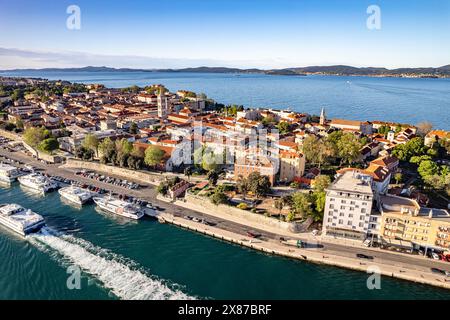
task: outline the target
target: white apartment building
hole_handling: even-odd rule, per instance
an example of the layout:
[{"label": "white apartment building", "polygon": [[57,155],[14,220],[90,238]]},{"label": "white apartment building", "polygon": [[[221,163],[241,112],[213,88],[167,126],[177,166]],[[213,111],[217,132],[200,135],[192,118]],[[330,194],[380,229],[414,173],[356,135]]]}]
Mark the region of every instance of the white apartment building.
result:
[{"label": "white apartment building", "polygon": [[322,234],[328,236],[345,238],[357,240],[363,240],[372,234],[377,234],[379,228],[378,213],[372,214],[372,207],[374,198],[376,194],[372,188],[372,176],[355,171],[346,171],[326,190],[326,204],[325,204]]}]

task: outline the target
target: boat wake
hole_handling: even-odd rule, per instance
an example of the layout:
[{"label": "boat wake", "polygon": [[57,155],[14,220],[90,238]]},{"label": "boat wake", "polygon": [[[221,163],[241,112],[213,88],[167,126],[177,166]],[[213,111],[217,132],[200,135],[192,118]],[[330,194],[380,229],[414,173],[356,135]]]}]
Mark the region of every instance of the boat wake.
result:
[{"label": "boat wake", "polygon": [[61,262],[65,264],[71,263],[77,265],[84,271],[101,282],[104,287],[111,290],[114,295],[121,299],[130,300],[177,300],[194,299],[194,298],[182,292],[176,285],[168,284],[164,281],[153,276],[149,276],[143,271],[139,270],[136,263],[102,248],[98,247],[87,241],[72,236],[59,233],[45,226],[41,232],[28,236],[28,240],[42,250],[48,251]]}]

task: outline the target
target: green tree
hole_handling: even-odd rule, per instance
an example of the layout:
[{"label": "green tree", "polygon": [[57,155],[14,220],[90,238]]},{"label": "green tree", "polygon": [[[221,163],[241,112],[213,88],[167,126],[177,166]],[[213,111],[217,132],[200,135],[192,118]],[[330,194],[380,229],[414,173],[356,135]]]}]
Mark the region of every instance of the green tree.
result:
[{"label": "green tree", "polygon": [[202,162],[202,168],[207,171],[215,171],[219,168],[217,156],[214,152],[209,150],[207,148],[203,155]]},{"label": "green tree", "polygon": [[19,89],[14,89],[10,97],[13,101],[16,101],[24,98],[24,93]]},{"label": "green tree", "polygon": [[161,181],[157,188],[157,192],[162,195],[164,196],[167,195],[169,187],[166,181]]},{"label": "green tree", "polygon": [[98,155],[99,142],[98,137],[90,133],[85,136],[85,137],[82,144],[86,149],[88,149],[92,150],[95,154],[97,157]]},{"label": "green tree", "polygon": [[378,128],[378,133],[382,134],[382,135],[386,136],[390,130],[390,127],[385,125],[382,125],[382,126]]},{"label": "green tree", "polygon": [[112,160],[111,159],[113,155],[114,153],[115,155],[115,145],[113,141],[108,137],[107,137],[100,142],[98,146],[98,151],[102,154],[102,158],[103,158],[105,162],[103,163],[107,163]]},{"label": "green tree", "polygon": [[283,122],[279,122],[277,126],[276,126],[279,131],[280,134],[284,134],[289,133],[290,126],[288,122],[282,121]]},{"label": "green tree", "polygon": [[249,190],[247,179],[245,179],[241,176],[238,177],[237,186],[236,184],[238,192],[243,195],[244,200]]},{"label": "green tree", "polygon": [[247,178],[247,182],[248,190],[252,192],[256,197],[259,197],[270,192],[271,186],[270,179],[266,176],[262,175],[261,176],[259,172],[251,172]]},{"label": "green tree", "polygon": [[309,195],[299,192],[297,192],[292,195],[292,204],[291,208],[293,213],[301,215],[303,217],[305,217],[313,214],[312,206],[310,205],[312,204]]},{"label": "green tree", "polygon": [[119,155],[129,156],[133,149],[133,145],[131,142],[124,138],[123,138],[119,140],[116,140],[115,145],[116,153]]},{"label": "green tree", "polygon": [[274,206],[279,212],[278,211],[279,215],[279,216],[281,220],[281,212],[284,206],[284,203],[282,199],[276,199],[274,202]]},{"label": "green tree", "polygon": [[228,202],[228,198],[221,187],[222,186],[218,186],[210,197],[211,202],[216,205],[223,204],[227,204]]},{"label": "green tree", "polygon": [[338,151],[339,151],[338,147],[338,143],[340,140],[343,134],[343,131],[339,130],[338,131],[334,131],[328,135],[326,139],[330,148],[332,149],[332,156],[335,157],[338,155]]},{"label": "green tree", "polygon": [[211,184],[211,185],[215,186],[216,185],[219,178],[219,173],[214,170],[212,170],[207,173],[207,178]]},{"label": "green tree", "polygon": [[400,160],[403,161],[410,161],[411,157],[416,156],[420,156],[425,155],[429,148],[425,146],[423,138],[419,137],[417,137],[412,139],[406,143],[395,146],[392,152],[392,154]]},{"label": "green tree", "polygon": [[354,134],[350,133],[344,133],[340,139],[337,144],[338,150],[338,154],[341,159],[341,165],[343,161],[345,163],[350,164],[357,160],[360,155],[360,150],[362,146],[359,140]]},{"label": "green tree", "polygon": [[325,175],[318,175],[314,180],[314,191],[317,192],[323,192],[331,183],[331,179],[329,176]]},{"label": "green tree", "polygon": [[312,216],[316,222],[318,221],[322,221],[323,219],[324,212],[326,200],[326,192],[316,192],[315,194],[314,192],[315,202],[315,210]]},{"label": "green tree", "polygon": [[396,173],[394,176],[394,178],[397,184],[399,184],[403,179],[403,175],[400,173]]},{"label": "green tree", "polygon": [[421,162],[417,170],[421,177],[425,180],[427,177],[435,175],[439,173],[439,166],[434,162],[430,160],[425,160]]},{"label": "green tree", "polygon": [[324,145],[323,141],[319,138],[313,135],[310,135],[303,141],[302,150],[308,162],[316,164],[320,164],[325,159],[326,155],[326,148]]},{"label": "green tree", "polygon": [[39,143],[43,141],[45,139],[50,138],[50,132],[47,130],[41,127],[32,127],[25,130],[23,136],[24,141],[29,145],[33,147],[37,147]]},{"label": "green tree", "polygon": [[130,126],[130,129],[129,130],[131,134],[137,134],[138,130],[138,127],[136,123],[134,122],[132,122]]},{"label": "green tree", "polygon": [[145,164],[149,165],[150,166],[155,166],[161,163],[161,162],[165,155],[165,151],[156,146],[149,146],[145,151],[145,155],[144,160]]},{"label": "green tree", "polygon": [[43,141],[39,143],[38,148],[38,149],[47,153],[53,153],[53,151],[58,149],[59,148],[59,144],[56,138],[52,137],[50,138],[44,139]]}]

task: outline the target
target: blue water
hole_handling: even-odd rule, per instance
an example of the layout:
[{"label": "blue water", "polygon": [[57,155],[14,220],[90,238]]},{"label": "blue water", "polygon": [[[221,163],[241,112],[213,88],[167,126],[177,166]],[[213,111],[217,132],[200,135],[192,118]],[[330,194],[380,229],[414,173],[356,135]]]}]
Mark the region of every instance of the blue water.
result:
[{"label": "blue water", "polygon": [[229,104],[242,104],[249,107],[291,108],[292,110],[314,114],[319,114],[322,107],[326,108],[327,115],[331,118],[344,118],[358,120],[379,120],[415,124],[424,121],[430,121],[437,128],[450,130],[450,79],[428,79],[382,78],[343,76],[276,76],[256,74],[217,74],[138,72],[26,72],[15,72],[13,73],[0,73],[0,75],[39,77],[55,80],[59,79],[87,83],[101,83],[111,87],[124,87],[134,85],[142,86],[161,83],[173,91],[184,89],[205,93],[218,102]]},{"label": "blue water", "polygon": [[[169,299],[186,298],[209,299],[450,299],[450,291],[423,285],[382,277],[380,290],[368,290],[366,286],[367,274],[267,255],[148,219],[137,222],[122,220],[96,211],[92,204],[79,209],[63,203],[56,192],[43,197],[27,192],[16,184],[9,188],[0,188],[0,203],[16,202],[43,215],[48,223],[49,237],[35,236],[24,239],[0,227],[0,299],[117,299],[122,298]],[[66,269],[71,266],[80,266],[82,270],[81,289],[69,290],[66,284],[69,276]],[[57,230],[61,235],[54,235]]]}]

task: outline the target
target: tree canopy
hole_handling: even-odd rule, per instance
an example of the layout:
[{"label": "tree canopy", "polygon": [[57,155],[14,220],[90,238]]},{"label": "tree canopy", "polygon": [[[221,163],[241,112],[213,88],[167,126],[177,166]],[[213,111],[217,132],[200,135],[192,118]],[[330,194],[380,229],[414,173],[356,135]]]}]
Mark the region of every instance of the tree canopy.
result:
[{"label": "tree canopy", "polygon": [[161,162],[165,155],[165,151],[156,146],[149,146],[145,151],[145,156],[144,160],[145,164],[149,165],[150,166],[155,166],[161,163]]}]

